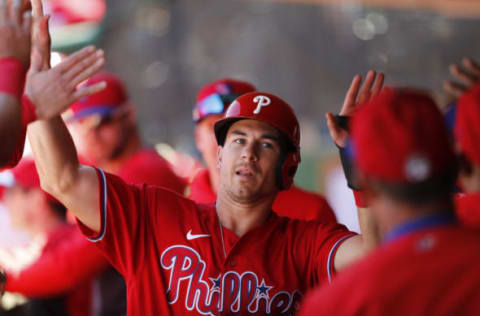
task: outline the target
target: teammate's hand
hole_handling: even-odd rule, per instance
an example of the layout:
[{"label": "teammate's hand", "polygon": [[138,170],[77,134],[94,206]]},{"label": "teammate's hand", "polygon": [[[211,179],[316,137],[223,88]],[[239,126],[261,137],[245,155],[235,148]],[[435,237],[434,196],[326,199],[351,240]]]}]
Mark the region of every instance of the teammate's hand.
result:
[{"label": "teammate's hand", "polygon": [[33,64],[27,76],[27,80],[25,88],[25,92],[36,107],[36,114],[39,119],[48,119],[60,114],[72,104],[81,98],[85,97],[103,90],[106,86],[105,82],[101,82],[85,88],[76,88],[79,84],[99,71],[105,63],[104,54],[103,50],[97,50],[94,46],[89,46],[78,51],[67,58],[55,67],[51,69],[43,70],[44,66],[41,58],[38,63]]},{"label": "teammate's hand", "polygon": [[[384,74],[382,73],[377,74],[374,70],[370,70],[367,75],[362,87],[362,79],[361,75],[355,75],[345,97],[343,105],[339,114],[343,116],[351,116],[353,112],[359,105],[364,103],[369,100],[373,96],[378,95],[383,87],[384,79]],[[331,138],[338,146],[342,148],[346,146],[348,137],[348,132],[344,129],[340,127],[332,113],[327,113],[326,118]]]},{"label": "teammate's hand", "polygon": [[32,19],[29,11],[23,0],[0,0],[0,58],[9,57],[14,57],[19,60],[28,68],[30,60],[31,38],[31,31]]},{"label": "teammate's hand", "polygon": [[51,39],[49,31],[49,24],[50,15],[44,15],[43,10],[42,0],[31,0],[33,21],[32,24],[32,37],[31,60],[32,65],[42,70],[50,69]]},{"label": "teammate's hand", "polygon": [[446,91],[457,97],[461,95],[480,80],[480,66],[476,62],[469,58],[464,57],[462,60],[462,65],[452,64],[449,66],[449,70],[452,76],[456,78],[459,81],[453,81],[449,80],[444,82],[443,86]]}]

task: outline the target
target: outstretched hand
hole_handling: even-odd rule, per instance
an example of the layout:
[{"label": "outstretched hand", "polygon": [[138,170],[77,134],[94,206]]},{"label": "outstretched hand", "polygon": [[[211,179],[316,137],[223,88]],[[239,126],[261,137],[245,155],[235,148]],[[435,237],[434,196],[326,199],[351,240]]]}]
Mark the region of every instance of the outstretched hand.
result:
[{"label": "outstretched hand", "polygon": [[[362,79],[361,75],[355,75],[345,97],[343,105],[339,114],[342,116],[351,116],[355,109],[360,105],[368,101],[372,97],[380,93],[383,87],[384,81],[384,74],[382,73],[377,74],[375,71],[371,70],[368,72],[362,87]],[[326,116],[327,123],[332,140],[340,147],[346,147],[348,136],[348,132],[339,125],[332,113],[327,113]]]},{"label": "outstretched hand", "polygon": [[480,65],[473,60],[469,58],[463,57],[461,65],[456,64],[452,64],[448,67],[451,74],[457,81],[448,80],[444,82],[443,86],[446,91],[457,97],[461,96],[465,92],[475,84],[479,82],[480,78]]},{"label": "outstretched hand", "polygon": [[82,98],[98,92],[102,90],[106,87],[106,83],[102,82],[83,88],[77,88],[78,85],[99,71],[105,63],[104,54],[103,50],[97,50],[94,46],[89,46],[78,51],[67,58],[52,69],[42,71],[43,65],[39,63],[35,69],[33,64],[27,77],[25,92],[36,107],[36,114],[39,119],[48,119],[60,114],[65,110],[73,103]]},{"label": "outstretched hand", "polygon": [[43,14],[42,0],[31,0],[33,16],[33,20],[31,66],[27,76],[25,92],[36,108],[36,115],[38,119],[48,119],[60,114],[65,110],[73,103],[82,98],[98,92],[105,88],[105,83],[101,82],[85,88],[77,88],[78,85],[99,71],[103,66],[105,62],[103,51],[91,46],[82,49],[72,54],[54,68],[50,68],[50,44],[51,42],[48,25],[49,17]]},{"label": "outstretched hand", "polygon": [[30,60],[31,38],[31,30],[32,20],[31,15],[26,4],[23,0],[0,0],[0,58],[11,57],[17,58],[20,61],[28,68]]}]

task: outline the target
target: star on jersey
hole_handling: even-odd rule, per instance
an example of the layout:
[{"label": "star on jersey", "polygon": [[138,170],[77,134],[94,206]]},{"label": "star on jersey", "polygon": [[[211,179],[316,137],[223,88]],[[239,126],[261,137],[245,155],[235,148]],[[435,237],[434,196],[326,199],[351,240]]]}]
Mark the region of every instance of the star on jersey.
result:
[{"label": "star on jersey", "polygon": [[269,296],[268,291],[273,288],[271,286],[267,286],[264,279],[262,279],[261,285],[257,287],[257,289],[259,292],[259,296],[266,296],[268,298]]},{"label": "star on jersey", "polygon": [[209,278],[210,280],[213,284],[212,290],[215,289],[219,289],[221,286],[221,275],[217,275],[219,276],[215,279],[216,278]]}]

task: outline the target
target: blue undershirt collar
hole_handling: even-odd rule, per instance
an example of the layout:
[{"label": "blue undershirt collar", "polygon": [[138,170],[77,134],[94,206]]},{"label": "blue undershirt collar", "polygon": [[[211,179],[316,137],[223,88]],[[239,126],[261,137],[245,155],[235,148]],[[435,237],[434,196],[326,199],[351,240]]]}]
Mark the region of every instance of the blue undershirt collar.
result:
[{"label": "blue undershirt collar", "polygon": [[423,216],[401,224],[397,226],[391,230],[385,235],[383,239],[383,243],[388,243],[400,237],[411,233],[415,231],[421,230],[438,226],[451,225],[456,223],[456,219],[453,212],[445,212],[429,215]]}]

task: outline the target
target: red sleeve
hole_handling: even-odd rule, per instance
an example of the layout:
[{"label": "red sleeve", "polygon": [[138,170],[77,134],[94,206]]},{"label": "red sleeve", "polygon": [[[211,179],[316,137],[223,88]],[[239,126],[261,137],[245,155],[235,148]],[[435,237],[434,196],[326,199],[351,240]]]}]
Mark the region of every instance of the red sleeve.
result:
[{"label": "red sleeve", "polygon": [[140,186],[127,184],[120,178],[97,169],[99,178],[101,229],[100,233],[95,233],[79,222],[79,226],[88,239],[96,244],[117,270],[124,276],[130,275],[142,267],[144,263],[149,261],[148,246],[156,232],[154,226],[157,221],[157,215],[162,218],[165,228],[169,226],[166,216],[158,212],[172,211],[165,201],[168,197],[174,200],[182,199],[179,195],[167,190],[154,186]]},{"label": "red sleeve", "polygon": [[[356,234],[351,232],[344,226],[339,224],[323,224],[323,222],[312,221],[307,223],[307,226],[301,229],[303,232],[297,232],[301,239],[301,243],[307,246],[297,247],[299,256],[307,258],[306,263],[308,268],[306,270],[311,279],[314,284],[318,284],[326,281],[330,282],[334,273],[334,259],[339,246],[347,239]],[[305,253],[300,252],[301,248]]]},{"label": "red sleeve", "polygon": [[21,125],[16,147],[8,163],[1,168],[12,168],[16,166],[22,157],[23,154],[26,137],[27,128],[28,124],[36,119],[35,114],[35,107],[26,95],[22,98],[21,108],[22,106],[21,113]]},{"label": "red sleeve", "polygon": [[6,290],[12,292],[17,292],[29,297],[39,297],[57,295],[72,290],[78,285],[94,277],[108,267],[109,264],[101,253],[94,245],[87,241],[75,227],[72,227],[72,232],[69,238],[63,239],[61,243],[55,247],[49,247],[45,250],[37,261],[23,270],[18,274],[8,274]]}]

